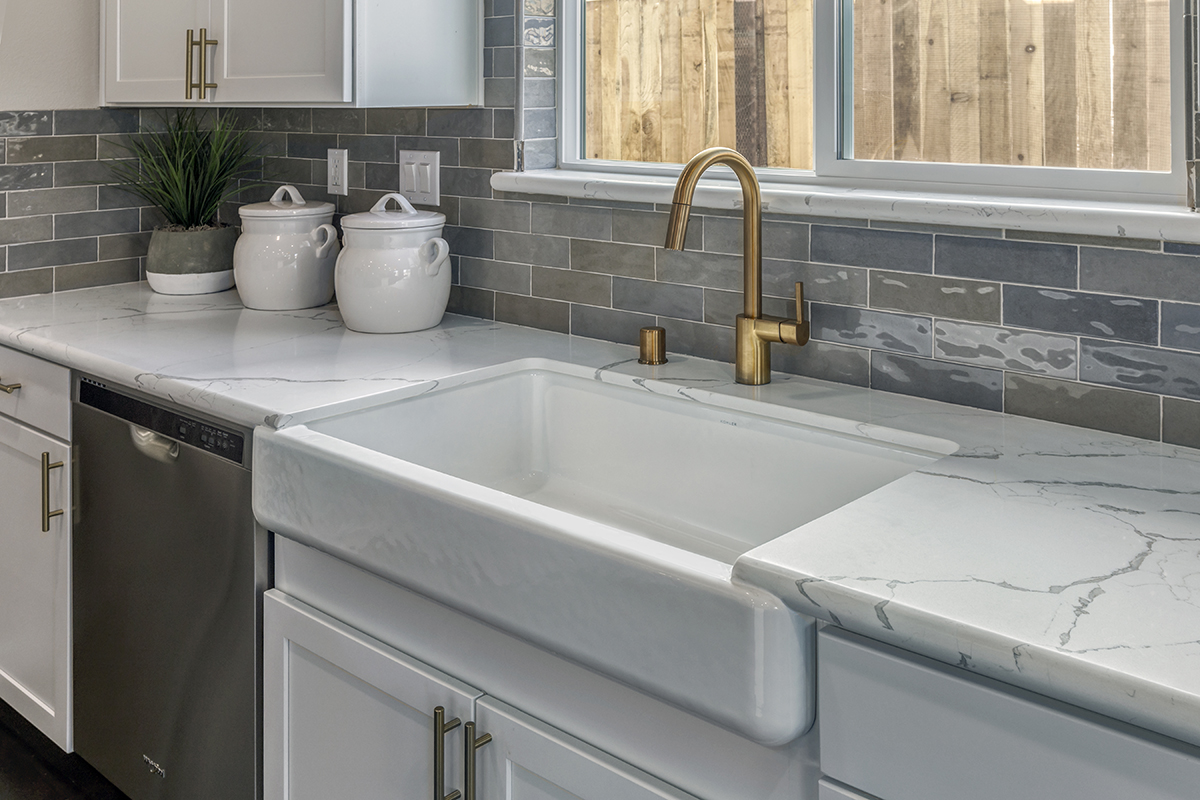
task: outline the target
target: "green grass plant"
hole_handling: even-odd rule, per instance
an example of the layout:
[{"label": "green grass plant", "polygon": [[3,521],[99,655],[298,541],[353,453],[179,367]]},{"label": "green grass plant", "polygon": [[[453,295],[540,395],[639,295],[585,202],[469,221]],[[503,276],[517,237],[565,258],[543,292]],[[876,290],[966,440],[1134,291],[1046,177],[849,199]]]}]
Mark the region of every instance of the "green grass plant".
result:
[{"label": "green grass plant", "polygon": [[215,124],[208,128],[203,126],[194,109],[181,109],[165,118],[163,131],[141,133],[122,146],[137,159],[110,161],[111,172],[118,185],[161,210],[170,229],[191,229],[217,226],[220,206],[250,185],[239,185],[240,180],[251,176],[258,165],[258,149],[247,131],[239,127],[234,114],[218,115]]}]

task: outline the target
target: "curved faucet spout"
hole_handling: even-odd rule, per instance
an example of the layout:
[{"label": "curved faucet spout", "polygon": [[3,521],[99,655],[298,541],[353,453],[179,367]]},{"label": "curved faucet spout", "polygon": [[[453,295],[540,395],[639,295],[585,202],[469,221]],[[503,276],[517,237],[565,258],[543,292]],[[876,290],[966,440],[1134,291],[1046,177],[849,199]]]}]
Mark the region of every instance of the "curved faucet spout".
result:
[{"label": "curved faucet spout", "polygon": [[683,250],[694,192],[703,174],[712,166],[723,165],[730,167],[738,178],[742,190],[744,219],[743,250],[744,264],[744,316],[754,319],[762,316],[761,265],[761,191],[753,167],[744,156],[731,148],[715,147],[700,152],[692,158],[682,171],[675,190],[665,246],[669,249]]},{"label": "curved faucet spout", "polygon": [[701,176],[711,167],[718,164],[730,167],[739,179],[743,197],[744,231],[743,249],[744,263],[744,311],[735,321],[736,364],[735,377],[738,383],[760,385],[770,382],[770,342],[805,345],[809,338],[809,323],[804,320],[803,284],[796,283],[796,320],[767,316],[762,313],[761,192],[753,167],[741,154],[732,149],[717,147],[700,152],[685,166],[676,186],[665,245],[668,249],[683,250],[693,197]]}]

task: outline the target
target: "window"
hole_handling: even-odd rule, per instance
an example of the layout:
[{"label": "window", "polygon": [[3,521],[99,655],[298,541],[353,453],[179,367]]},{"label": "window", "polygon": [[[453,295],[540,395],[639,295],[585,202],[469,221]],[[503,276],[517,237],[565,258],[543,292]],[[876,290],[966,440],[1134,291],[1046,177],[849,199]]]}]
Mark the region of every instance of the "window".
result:
[{"label": "window", "polygon": [[853,187],[1089,198],[1181,204],[1185,198],[1184,157],[1185,116],[1182,0],[566,0],[566,109],[578,113],[578,123],[565,125],[564,167],[665,174],[704,147],[720,144],[741,150],[769,180]]}]

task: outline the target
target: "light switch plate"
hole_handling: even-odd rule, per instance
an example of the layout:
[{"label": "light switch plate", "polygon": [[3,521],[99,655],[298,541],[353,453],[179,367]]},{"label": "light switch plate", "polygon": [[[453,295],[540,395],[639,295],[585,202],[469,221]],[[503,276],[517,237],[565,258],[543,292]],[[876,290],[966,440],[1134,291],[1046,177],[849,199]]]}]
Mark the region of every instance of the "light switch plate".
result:
[{"label": "light switch plate", "polygon": [[429,206],[440,206],[440,151],[401,151],[398,155],[400,179],[400,192],[408,198],[412,203]]},{"label": "light switch plate", "polygon": [[327,193],[337,195],[348,195],[348,170],[349,162],[347,149],[328,149],[327,154],[328,161],[327,174]]}]

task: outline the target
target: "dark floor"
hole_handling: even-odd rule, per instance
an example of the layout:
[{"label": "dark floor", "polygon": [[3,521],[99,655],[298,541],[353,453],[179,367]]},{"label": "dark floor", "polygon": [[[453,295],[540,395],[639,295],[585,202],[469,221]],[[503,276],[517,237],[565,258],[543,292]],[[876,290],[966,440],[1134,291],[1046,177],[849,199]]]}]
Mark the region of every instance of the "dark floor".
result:
[{"label": "dark floor", "polygon": [[129,800],[126,796],[113,786],[77,755],[65,753],[6,704],[0,701],[0,800]]}]

